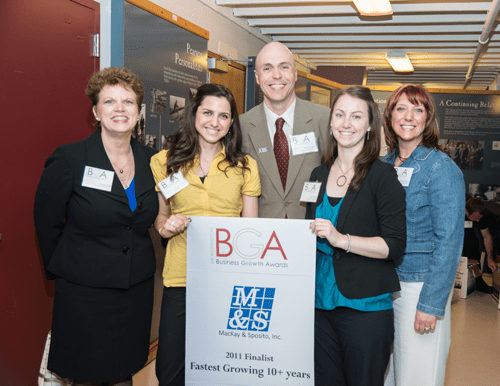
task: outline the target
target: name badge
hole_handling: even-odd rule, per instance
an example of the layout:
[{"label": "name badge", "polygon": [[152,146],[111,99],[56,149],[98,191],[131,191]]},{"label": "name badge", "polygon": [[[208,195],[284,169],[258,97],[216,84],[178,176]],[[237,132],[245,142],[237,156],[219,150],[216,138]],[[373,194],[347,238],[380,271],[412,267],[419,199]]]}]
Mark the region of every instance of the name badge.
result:
[{"label": "name badge", "polygon": [[158,186],[166,200],[168,199],[189,185],[189,183],[184,176],[181,171],[176,172],[158,183]]},{"label": "name badge", "polygon": [[318,197],[320,189],[322,183],[320,182],[305,182],[304,185],[302,193],[300,199],[301,202],[317,202]]},{"label": "name badge", "polygon": [[473,228],[473,222],[471,221],[467,221],[467,219],[464,223],[464,228]]},{"label": "name badge", "polygon": [[112,186],[115,172],[113,171],[98,168],[89,166],[85,166],[84,173],[81,186],[109,192],[112,190]]},{"label": "name badge", "polygon": [[409,186],[411,178],[414,168],[399,167],[395,167],[398,177],[398,179],[402,185],[402,186],[407,187]]},{"label": "name badge", "polygon": [[315,152],[318,152],[318,148],[315,133],[310,131],[309,133],[294,135],[291,136],[291,145],[292,155],[297,155]]}]

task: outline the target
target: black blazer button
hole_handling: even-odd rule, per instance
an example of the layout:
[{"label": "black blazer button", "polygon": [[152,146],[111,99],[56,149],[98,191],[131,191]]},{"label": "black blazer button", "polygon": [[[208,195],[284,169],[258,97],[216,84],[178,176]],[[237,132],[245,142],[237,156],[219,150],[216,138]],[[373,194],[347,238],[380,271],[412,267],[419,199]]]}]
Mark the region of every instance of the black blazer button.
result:
[{"label": "black blazer button", "polygon": [[340,257],[340,253],[337,251],[335,255],[336,259],[339,259]]},{"label": "black blazer button", "polygon": [[139,202],[137,206],[137,207],[140,211],[143,207],[143,202]]},{"label": "black blazer button", "polygon": [[130,253],[130,247],[124,247],[123,249],[123,253],[126,254]]},{"label": "black blazer button", "polygon": [[131,224],[127,224],[125,228],[127,230],[131,230],[132,229],[132,225]]}]

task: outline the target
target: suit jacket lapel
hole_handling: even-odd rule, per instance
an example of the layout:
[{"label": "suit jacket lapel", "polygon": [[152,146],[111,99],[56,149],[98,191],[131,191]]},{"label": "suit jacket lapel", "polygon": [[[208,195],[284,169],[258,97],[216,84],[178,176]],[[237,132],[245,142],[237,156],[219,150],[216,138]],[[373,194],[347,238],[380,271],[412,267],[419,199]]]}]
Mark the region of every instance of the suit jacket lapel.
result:
[{"label": "suit jacket lapel", "polygon": [[[314,131],[314,127],[310,127],[310,123],[313,119],[309,112],[304,106],[302,102],[303,101],[296,97],[296,105],[294,115],[294,120],[293,135],[303,134],[309,132]],[[291,153],[290,158],[287,179],[285,196],[290,191],[298,174],[306,156],[306,154],[297,155],[293,156]]]},{"label": "suit jacket lapel", "polygon": [[[101,130],[97,130],[86,140],[87,156],[88,157],[86,166],[91,166],[107,170],[115,171],[107,155],[102,142],[101,134]],[[100,190],[95,191],[108,196],[111,198],[124,202],[128,205],[128,198],[122,185],[115,173],[113,180],[112,188],[111,192],[108,192]]]},{"label": "suit jacket lapel", "polygon": [[[262,102],[254,117],[250,123],[255,127],[248,133],[253,144],[257,156],[270,179],[279,194],[284,198],[284,193],[272,145],[267,124],[263,103]],[[262,149],[266,149],[266,151],[261,152]]]},{"label": "suit jacket lapel", "polygon": [[337,229],[340,233],[341,232],[344,226],[345,222],[348,217],[348,214],[353,203],[359,191],[355,193],[354,193],[348,189],[345,196],[340,209],[338,218],[337,223]]},{"label": "suit jacket lapel", "polygon": [[154,188],[156,184],[150,168],[150,160],[145,153],[142,147],[133,139],[131,139],[131,144],[134,156],[135,168],[135,192],[137,199],[144,193]]}]

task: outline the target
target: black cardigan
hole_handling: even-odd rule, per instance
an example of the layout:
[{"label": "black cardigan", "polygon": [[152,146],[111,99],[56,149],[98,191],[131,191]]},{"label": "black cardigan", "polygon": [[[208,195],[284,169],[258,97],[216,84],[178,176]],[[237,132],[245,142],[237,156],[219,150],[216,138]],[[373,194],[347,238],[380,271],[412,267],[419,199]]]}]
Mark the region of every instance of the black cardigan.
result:
[{"label": "black cardigan", "polygon": [[146,280],[153,276],[156,268],[155,251],[149,234],[149,229],[158,214],[158,198],[155,189],[155,182],[149,165],[150,159],[156,150],[140,145],[132,138],[131,143],[135,165],[135,192],[137,200],[137,208],[132,212],[129,206],[128,198],[117,176],[114,176],[111,192],[89,188],[81,186],[85,165],[112,171],[113,168],[106,154],[101,137],[100,129],[84,140],[58,147],[47,161],[35,197],[34,220],[47,279],[62,277],[71,282],[86,286],[104,288],[125,288]]},{"label": "black cardigan", "polygon": [[[340,291],[346,298],[357,299],[376,296],[386,293],[392,293],[400,289],[394,261],[402,257],[406,246],[406,206],[404,189],[397,178],[397,173],[391,165],[377,160],[373,164],[366,176],[359,191],[354,194],[351,190],[347,191],[341,206],[336,228],[341,233],[353,236],[370,237],[379,236],[383,238],[389,247],[389,253],[387,259],[374,259],[348,252],[336,247],[333,258],[336,280]],[[319,195],[316,203],[308,203],[306,214],[306,219],[315,219],[316,209],[322,202],[330,169],[322,165],[313,170],[309,181],[322,182]]]}]

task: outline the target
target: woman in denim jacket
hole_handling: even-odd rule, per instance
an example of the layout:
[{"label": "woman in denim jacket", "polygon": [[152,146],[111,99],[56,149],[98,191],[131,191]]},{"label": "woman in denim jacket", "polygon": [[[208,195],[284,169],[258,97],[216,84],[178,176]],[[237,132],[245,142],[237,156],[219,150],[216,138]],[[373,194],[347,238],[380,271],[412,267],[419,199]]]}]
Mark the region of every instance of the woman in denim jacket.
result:
[{"label": "woman in denim jacket", "polygon": [[393,92],[388,99],[384,113],[384,127],[389,154],[383,159],[398,168],[398,176],[406,191],[407,245],[404,257],[397,268],[402,290],[394,296],[395,337],[393,358],[385,385],[396,385],[401,386],[418,385],[435,386],[444,384],[446,365],[451,337],[450,309],[452,288],[462,249],[463,242],[465,203],[465,187],[462,173],[453,161],[439,149],[439,131],[434,102],[427,90],[417,85],[403,85]]}]

